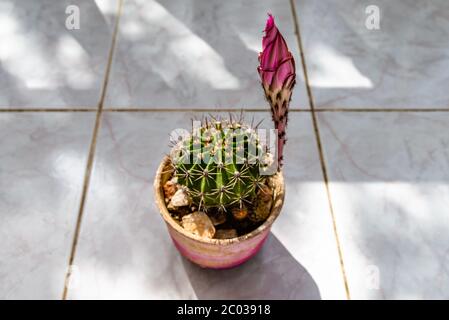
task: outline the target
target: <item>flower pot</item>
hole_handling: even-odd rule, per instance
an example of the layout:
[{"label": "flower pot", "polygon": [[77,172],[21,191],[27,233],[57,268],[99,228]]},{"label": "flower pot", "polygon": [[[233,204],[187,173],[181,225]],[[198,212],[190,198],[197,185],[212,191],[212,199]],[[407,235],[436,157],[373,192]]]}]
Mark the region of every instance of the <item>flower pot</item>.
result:
[{"label": "flower pot", "polygon": [[172,218],[166,207],[163,190],[163,185],[169,180],[171,175],[170,168],[170,161],[167,156],[160,165],[157,171],[154,186],[156,203],[163,218],[166,224],[170,235],[176,247],[181,254],[191,261],[203,267],[207,268],[222,269],[237,266],[248,260],[260,250],[269,233],[273,223],[280,213],[283,204],[284,196],[284,182],[282,172],[277,173],[273,178],[274,194],[274,199],[270,214],[266,221],[256,229],[249,233],[239,237],[230,239],[213,239],[203,238],[186,231],[176,220]]}]

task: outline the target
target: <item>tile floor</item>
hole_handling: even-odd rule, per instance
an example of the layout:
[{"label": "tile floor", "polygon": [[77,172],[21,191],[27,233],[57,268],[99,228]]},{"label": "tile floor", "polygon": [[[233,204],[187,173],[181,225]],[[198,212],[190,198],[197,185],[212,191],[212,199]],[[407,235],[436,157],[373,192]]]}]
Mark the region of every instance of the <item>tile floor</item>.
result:
[{"label": "tile floor", "polygon": [[[375,1],[380,10],[380,30],[368,30],[365,25],[369,1],[251,0],[242,4],[238,1],[206,1],[102,0],[50,1],[0,0],[0,280],[0,299],[84,299],[133,298],[140,299],[205,298],[378,299],[449,298],[449,96],[444,86],[449,78],[448,42],[449,4],[444,1]],[[168,135],[172,129],[185,127],[192,117],[219,110],[244,110],[247,116],[266,120],[262,125],[270,127],[270,117],[258,80],[256,65],[266,10],[274,13],[297,62],[298,82],[291,107],[285,170],[287,189],[285,206],[264,249],[252,260],[239,268],[223,271],[202,270],[181,258],[171,243],[153,201],[152,183],[158,162],[168,150]],[[66,6],[76,4],[80,10],[80,30],[66,30]]]}]

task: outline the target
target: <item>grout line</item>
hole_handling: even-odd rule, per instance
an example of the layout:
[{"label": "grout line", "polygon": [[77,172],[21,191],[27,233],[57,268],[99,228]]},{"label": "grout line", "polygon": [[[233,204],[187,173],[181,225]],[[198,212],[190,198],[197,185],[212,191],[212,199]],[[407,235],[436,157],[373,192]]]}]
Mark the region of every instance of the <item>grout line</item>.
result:
[{"label": "grout line", "polygon": [[[230,112],[234,112],[238,113],[242,112],[270,112],[269,108],[255,108],[249,109],[239,108],[241,109],[235,108],[222,108],[218,109],[206,108],[160,108],[162,109],[154,108],[106,108],[102,111],[109,112]],[[311,109],[293,109],[292,112],[311,112]]]},{"label": "grout line", "polygon": [[65,300],[67,299],[68,289],[68,282],[70,275],[70,268],[73,264],[75,256],[82,219],[83,214],[87,196],[88,188],[90,181],[97,141],[97,137],[100,125],[101,112],[98,111],[96,115],[95,123],[91,141],[89,151],[83,183],[82,191],[79,209],[74,233],[71,247],[71,251],[68,264],[69,269],[68,269],[65,277],[64,288],[62,299]]},{"label": "grout line", "polygon": [[[269,109],[265,108],[253,108],[249,109],[243,108],[224,108],[220,109],[208,108],[156,108],[134,107],[110,107],[106,108],[102,107],[102,112],[131,112],[159,112],[163,113],[170,112],[239,112],[269,112]],[[313,112],[318,113],[334,112],[337,113],[341,112],[352,113],[380,113],[384,112],[399,113],[410,113],[415,112],[420,113],[449,112],[449,108],[348,108],[344,107],[334,108],[315,108],[314,106]],[[41,113],[84,112],[97,112],[99,108],[85,107],[76,108],[71,107],[69,108],[16,108],[0,109],[0,113]],[[289,112],[312,112],[313,109],[292,108],[294,109],[289,109]]]},{"label": "grout line", "polygon": [[300,56],[302,68],[303,69],[304,79],[306,87],[306,90],[310,106],[311,111],[314,112],[314,104],[310,85],[309,84],[308,74],[306,66],[305,58],[303,52],[302,44],[299,27],[298,18],[296,11],[295,3],[293,2],[296,0],[289,0],[293,18],[294,26],[294,32],[296,36],[297,40],[298,48]]},{"label": "grout line", "polygon": [[359,113],[368,112],[366,113],[375,112],[392,112],[397,113],[420,112],[424,113],[427,112],[449,112],[449,108],[334,108],[330,109],[320,108],[314,108],[313,112],[361,112]]},{"label": "grout line", "polygon": [[108,58],[108,62],[106,72],[104,79],[99,105],[99,111],[101,112],[103,108],[104,100],[106,95],[108,83],[109,83],[109,77],[112,66],[114,51],[115,50],[118,33],[120,19],[122,12],[123,0],[118,0],[117,18],[113,33],[111,46],[110,49]]},{"label": "grout line", "polygon": [[331,194],[330,192],[328,175],[322,145],[317,117],[315,112],[313,96],[312,94],[307,72],[305,56],[304,55],[298,17],[296,11],[294,0],[290,0],[290,3],[294,21],[295,31],[303,69],[305,82],[307,90],[310,106],[312,111],[311,113],[312,119],[321,166],[324,181],[328,200],[328,203],[331,215],[334,234],[336,242],[345,289],[347,300],[351,299],[347,277],[344,262],[342,250],[337,229],[335,213],[333,209]]},{"label": "grout line", "polygon": [[71,253],[69,259],[67,272],[65,278],[62,299],[66,301],[68,293],[68,281],[70,277],[70,268],[73,264],[75,259],[77,246],[81,227],[87,195],[89,188],[97,142],[98,133],[101,125],[101,120],[103,108],[103,104],[106,91],[113,58],[121,13],[122,13],[122,8],[123,0],[118,0],[117,17],[112,36],[112,40],[109,52],[106,70],[102,89],[97,111],[94,129],[93,131],[86,168],[79,209],[77,220],[71,248]]},{"label": "grout line", "polygon": [[[103,112],[242,112],[269,112],[269,108],[253,108],[249,109],[241,108],[224,108],[220,109],[204,108],[132,108],[120,107],[118,108],[104,108]],[[314,108],[313,112],[317,113],[334,112],[372,113],[379,112],[379,113],[386,112],[401,113],[418,112],[422,113],[431,112],[449,112],[449,108],[406,108],[402,109],[396,108],[335,108],[331,109],[319,108]],[[289,112],[312,112],[312,109],[289,109]]]},{"label": "grout line", "polygon": [[39,113],[50,112],[48,113],[55,112],[96,112],[98,108],[75,108],[71,107],[73,108],[32,108],[28,109],[22,108],[16,108],[0,109],[0,113],[5,113],[9,112],[14,113]]},{"label": "grout line", "polygon": [[[211,108],[159,108],[106,108],[103,110],[106,112],[175,112],[232,112],[242,112],[240,111],[249,112],[265,112],[263,111],[269,112],[269,108],[242,109],[244,108],[237,109],[229,108],[221,108],[219,109]],[[308,110],[303,110],[306,111]]]}]

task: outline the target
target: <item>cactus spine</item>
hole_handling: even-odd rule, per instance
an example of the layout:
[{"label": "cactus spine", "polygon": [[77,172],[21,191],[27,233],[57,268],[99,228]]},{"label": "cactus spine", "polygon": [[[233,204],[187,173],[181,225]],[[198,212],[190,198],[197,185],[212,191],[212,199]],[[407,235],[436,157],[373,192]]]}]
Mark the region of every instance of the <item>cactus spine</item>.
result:
[{"label": "cactus spine", "polygon": [[261,159],[264,149],[260,142],[255,129],[249,126],[233,120],[224,120],[211,118],[202,122],[199,128],[194,129],[192,133],[176,144],[172,150],[171,157],[178,183],[185,186],[195,205],[201,210],[206,211],[210,208],[217,208],[221,211],[225,211],[228,206],[243,206],[245,202],[250,203],[255,197],[257,192],[262,186],[265,180],[265,176],[261,175],[261,170],[266,166]]}]

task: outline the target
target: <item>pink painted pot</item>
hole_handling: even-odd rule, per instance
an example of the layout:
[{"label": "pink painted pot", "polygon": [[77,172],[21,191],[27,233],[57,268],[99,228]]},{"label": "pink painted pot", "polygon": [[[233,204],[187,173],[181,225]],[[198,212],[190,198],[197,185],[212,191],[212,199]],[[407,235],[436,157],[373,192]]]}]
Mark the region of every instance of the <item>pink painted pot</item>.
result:
[{"label": "pink painted pot", "polygon": [[273,223],[280,213],[283,204],[284,196],[284,182],[282,172],[276,174],[273,179],[274,197],[271,213],[267,220],[255,230],[245,235],[236,238],[228,239],[210,239],[202,238],[186,231],[172,218],[166,207],[164,199],[163,186],[169,179],[171,174],[169,158],[165,157],[158,169],[154,183],[156,203],[164,220],[165,220],[169,233],[176,247],[181,254],[191,261],[205,268],[222,269],[234,267],[243,263],[256,254],[261,248],[269,233]]}]

